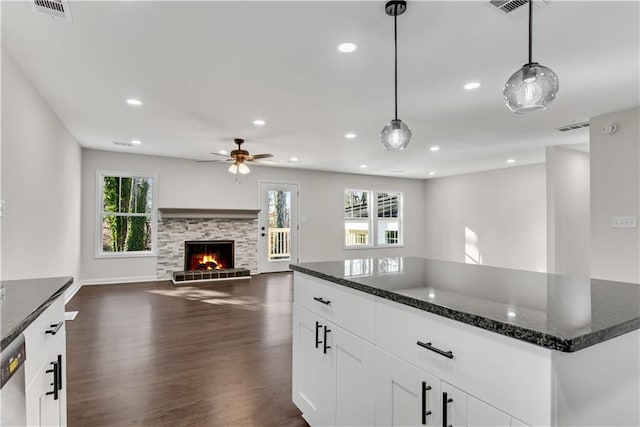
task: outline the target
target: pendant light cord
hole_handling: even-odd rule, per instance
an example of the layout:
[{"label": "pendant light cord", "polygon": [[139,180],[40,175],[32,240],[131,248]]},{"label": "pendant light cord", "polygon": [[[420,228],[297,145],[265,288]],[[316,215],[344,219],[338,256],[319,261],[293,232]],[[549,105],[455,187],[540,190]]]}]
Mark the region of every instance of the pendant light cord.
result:
[{"label": "pendant light cord", "polygon": [[532,63],[532,30],[533,24],[532,26],[533,17],[532,19],[533,7],[533,0],[529,0],[529,50],[528,63],[530,67]]},{"label": "pendant light cord", "polygon": [[398,63],[397,54],[397,14],[394,14],[394,55],[395,53],[394,60],[395,68],[394,72],[395,94],[395,120],[399,119],[398,118],[398,82],[397,61]]}]

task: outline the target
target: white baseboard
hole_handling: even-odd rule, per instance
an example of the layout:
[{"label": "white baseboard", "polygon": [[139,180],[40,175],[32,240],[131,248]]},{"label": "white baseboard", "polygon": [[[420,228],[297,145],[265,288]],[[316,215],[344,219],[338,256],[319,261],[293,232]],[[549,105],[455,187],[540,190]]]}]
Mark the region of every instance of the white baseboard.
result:
[{"label": "white baseboard", "polygon": [[73,284],[64,292],[65,305],[75,296],[82,286],[102,285],[113,284],[120,284],[141,282],[156,281],[158,280],[156,276],[130,276],[132,277],[127,277],[105,278],[84,280]]},{"label": "white baseboard", "polygon": [[74,282],[66,291],[65,289],[64,295],[65,305],[69,303],[69,302],[81,288],[82,284],[74,281]]},{"label": "white baseboard", "polygon": [[81,286],[90,285],[96,285],[119,284],[132,283],[141,282],[158,281],[157,277],[154,275],[152,276],[140,276],[118,277],[91,279],[81,281]]}]

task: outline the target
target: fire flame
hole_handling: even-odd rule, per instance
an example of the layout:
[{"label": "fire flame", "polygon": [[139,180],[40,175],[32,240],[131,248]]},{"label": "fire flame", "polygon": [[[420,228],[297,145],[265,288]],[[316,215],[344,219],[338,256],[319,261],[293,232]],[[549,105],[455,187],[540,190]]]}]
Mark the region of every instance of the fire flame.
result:
[{"label": "fire flame", "polygon": [[215,255],[205,254],[200,257],[196,259],[196,265],[200,267],[201,270],[203,265],[206,270],[222,269],[225,267],[216,259]]}]

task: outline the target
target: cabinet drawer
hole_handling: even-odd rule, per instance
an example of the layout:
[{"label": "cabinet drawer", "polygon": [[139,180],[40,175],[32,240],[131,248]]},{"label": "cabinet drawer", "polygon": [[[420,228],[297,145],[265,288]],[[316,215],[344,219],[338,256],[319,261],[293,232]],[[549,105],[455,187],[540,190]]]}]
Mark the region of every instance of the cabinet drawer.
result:
[{"label": "cabinet drawer", "polygon": [[294,272],[294,303],[301,306],[359,336],[373,343],[375,336],[375,297],[365,293],[357,291],[300,273]]},{"label": "cabinet drawer", "polygon": [[[64,322],[64,298],[58,298],[37,318],[33,322],[24,332],[27,354],[27,359],[25,365],[25,382],[28,386],[33,379],[35,375],[44,361],[46,355],[50,354],[53,350],[51,348],[59,337],[64,334],[65,327]],[[55,334],[46,332],[56,330],[58,324],[60,326]]]},{"label": "cabinet drawer", "polygon": [[[546,349],[452,320],[383,299],[378,297],[376,311],[376,342],[378,346],[461,389],[532,425],[550,425],[551,403],[548,392],[551,388],[551,351]],[[417,342],[426,343],[439,350],[452,353],[453,358],[449,358],[437,352],[418,345]]]}]

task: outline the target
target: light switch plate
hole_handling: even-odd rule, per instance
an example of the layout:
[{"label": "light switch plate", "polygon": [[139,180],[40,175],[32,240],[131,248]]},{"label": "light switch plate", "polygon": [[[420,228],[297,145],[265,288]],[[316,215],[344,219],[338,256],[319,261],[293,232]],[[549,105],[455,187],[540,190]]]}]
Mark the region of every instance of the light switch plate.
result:
[{"label": "light switch plate", "polygon": [[5,202],[4,200],[0,200],[0,217],[1,219],[4,215],[5,207]]},{"label": "light switch plate", "polygon": [[611,219],[611,228],[637,228],[637,216],[612,216]]}]

